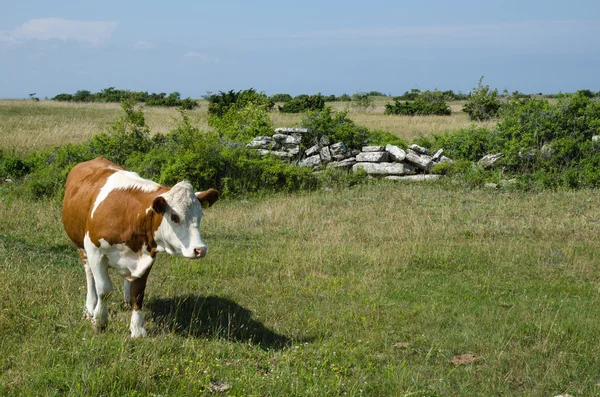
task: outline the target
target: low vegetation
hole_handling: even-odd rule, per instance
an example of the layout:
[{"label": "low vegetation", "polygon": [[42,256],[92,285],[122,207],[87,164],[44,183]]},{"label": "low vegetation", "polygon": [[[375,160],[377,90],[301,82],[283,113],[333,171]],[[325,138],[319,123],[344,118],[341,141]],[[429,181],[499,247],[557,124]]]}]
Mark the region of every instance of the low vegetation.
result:
[{"label": "low vegetation", "polygon": [[179,107],[186,109],[192,109],[198,106],[198,102],[189,98],[181,99],[179,92],[173,92],[167,95],[166,93],[155,93],[141,92],[126,90],[115,89],[115,87],[110,87],[95,93],[85,90],[80,90],[73,94],[64,93],[54,96],[52,100],[64,102],[108,102],[119,103],[126,100],[143,103],[149,106]]},{"label": "low vegetation", "polygon": [[413,100],[404,100],[400,97],[395,98],[393,103],[388,103],[385,108],[385,114],[394,115],[404,115],[408,116],[423,115],[450,115],[451,111],[443,93],[439,91],[425,91],[419,93]]},{"label": "low vegetation", "polygon": [[[112,104],[69,104],[82,125],[99,109],[111,113],[103,119],[103,133],[62,140],[43,150],[18,151],[4,145],[0,151],[0,183],[9,177],[14,181],[0,186],[0,395],[321,395],[478,396],[501,395],[597,395],[598,384],[600,316],[597,307],[600,231],[600,199],[595,189],[600,183],[600,144],[590,138],[600,134],[600,103],[586,92],[561,95],[554,101],[532,97],[504,98],[497,121],[468,125],[467,116],[456,110],[451,116],[382,116],[383,102],[377,98],[375,111],[342,106],[338,101],[294,117],[270,111],[272,99],[251,90],[217,94],[211,114],[180,110],[177,118],[156,131],[147,116],[155,117],[158,110],[124,102],[119,114]],[[205,213],[202,230],[211,252],[200,262],[167,256],[159,257],[148,285],[145,309],[149,338],[134,341],[127,338],[129,314],[121,307],[122,282],[113,274],[116,290],[110,302],[111,323],[104,334],[94,334],[89,323],[81,318],[85,296],[85,274],[75,250],[62,230],[59,209],[66,173],[76,164],[101,154],[167,186],[186,178],[199,190],[217,186],[225,198]],[[413,141],[434,150],[441,148],[456,162],[435,170],[451,176],[437,183],[405,184],[368,178],[364,175],[327,170],[319,175],[272,157],[260,157],[244,146],[251,137],[271,134],[276,119],[310,128],[302,144],[306,148],[324,136],[355,146],[391,143],[404,147]],[[406,140],[373,122],[366,127],[358,121],[378,118],[408,125],[421,117],[455,120],[462,116],[460,127]],[[28,101],[0,109],[25,125],[35,110],[61,121],[66,104]],[[486,170],[475,163],[484,153],[504,153],[502,169]],[[478,189],[484,183],[514,177],[518,182],[498,190]]]}]

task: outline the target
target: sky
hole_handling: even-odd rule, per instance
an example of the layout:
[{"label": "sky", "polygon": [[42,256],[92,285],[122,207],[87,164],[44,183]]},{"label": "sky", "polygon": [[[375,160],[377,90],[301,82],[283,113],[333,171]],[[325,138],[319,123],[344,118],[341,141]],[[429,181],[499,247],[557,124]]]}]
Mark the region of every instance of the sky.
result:
[{"label": "sky", "polygon": [[198,98],[206,93],[252,88],[270,95],[278,93],[339,95],[371,91],[399,95],[414,88],[469,92],[482,76],[490,88],[527,93],[571,92],[580,89],[600,90],[600,0],[549,1],[535,0],[509,0],[488,2],[481,0],[432,0],[410,1],[376,0],[232,1],[175,0],[167,1],[110,0],[96,1],[0,0],[0,98],[26,98],[31,92],[42,98],[84,89],[96,92],[108,87],[153,92],[180,92],[183,97]]}]

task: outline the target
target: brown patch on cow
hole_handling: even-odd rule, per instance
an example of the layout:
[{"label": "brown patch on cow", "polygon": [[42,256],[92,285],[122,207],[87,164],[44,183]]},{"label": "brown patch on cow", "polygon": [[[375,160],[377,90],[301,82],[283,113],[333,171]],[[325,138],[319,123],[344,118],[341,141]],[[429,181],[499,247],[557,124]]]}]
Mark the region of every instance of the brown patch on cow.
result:
[{"label": "brown patch on cow", "polygon": [[201,203],[203,208],[206,208],[212,206],[219,198],[219,192],[216,190],[211,188],[205,191],[197,193],[196,196]]},{"label": "brown patch on cow", "polygon": [[453,357],[450,361],[452,364],[457,365],[471,364],[481,359],[482,358],[474,354],[461,354],[463,355],[458,355]]},{"label": "brown patch on cow", "polygon": [[83,242],[86,231],[86,221],[89,217],[93,205],[99,193],[107,178],[118,170],[124,169],[102,157],[98,158],[76,165],[69,173],[66,183],[66,188],[63,203],[62,219],[65,230],[70,239],[80,248],[84,247]]},{"label": "brown patch on cow", "polygon": [[145,244],[149,252],[157,247],[154,238],[154,234],[162,221],[163,215],[152,209],[152,204],[157,195],[165,193],[169,188],[162,187],[153,192],[144,192],[138,189],[116,190],[111,191],[101,205],[97,207],[93,218],[87,218],[87,228],[91,240],[96,246],[100,246],[100,239],[104,239],[109,245],[120,244],[126,244],[133,252],[140,252]]}]

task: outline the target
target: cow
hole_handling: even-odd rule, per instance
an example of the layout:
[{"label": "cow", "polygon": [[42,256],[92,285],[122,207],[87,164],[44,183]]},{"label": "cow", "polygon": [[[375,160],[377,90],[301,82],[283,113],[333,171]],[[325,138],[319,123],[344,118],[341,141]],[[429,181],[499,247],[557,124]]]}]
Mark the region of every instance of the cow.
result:
[{"label": "cow", "polygon": [[85,268],[87,291],[84,316],[92,321],[94,328],[98,331],[104,330],[108,322],[108,310],[106,301],[112,290],[112,284],[107,271],[110,267],[124,278],[124,301],[133,308],[130,326],[131,338],[143,337],[147,335],[142,314],[142,307],[147,279],[158,252],[165,251],[172,255],[181,255],[187,258],[196,259],[204,257],[207,253],[207,246],[201,238],[199,227],[202,216],[202,208],[207,208],[218,200],[219,194],[214,188],[195,194],[190,182],[182,181],[170,188],[140,177],[137,173],[128,171],[102,157],[78,164],[70,172],[67,178],[62,214],[63,225],[68,236],[77,247]]}]

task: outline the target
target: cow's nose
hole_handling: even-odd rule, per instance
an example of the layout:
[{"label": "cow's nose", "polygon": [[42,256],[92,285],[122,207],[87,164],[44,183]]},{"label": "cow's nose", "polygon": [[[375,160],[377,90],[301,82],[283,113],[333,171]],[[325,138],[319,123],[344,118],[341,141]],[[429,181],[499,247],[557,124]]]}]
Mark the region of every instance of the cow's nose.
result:
[{"label": "cow's nose", "polygon": [[195,247],[194,251],[197,258],[201,258],[207,255],[207,247],[205,246],[202,247],[196,248]]}]

